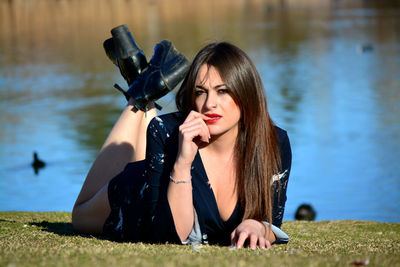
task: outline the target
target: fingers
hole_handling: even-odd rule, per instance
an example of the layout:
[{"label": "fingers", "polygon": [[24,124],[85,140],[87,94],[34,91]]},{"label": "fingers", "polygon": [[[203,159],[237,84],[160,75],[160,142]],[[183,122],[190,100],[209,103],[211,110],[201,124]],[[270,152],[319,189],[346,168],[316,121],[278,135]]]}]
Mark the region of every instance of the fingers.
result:
[{"label": "fingers", "polygon": [[266,240],[266,249],[270,249],[271,248],[271,244],[270,241]]},{"label": "fingers", "polygon": [[231,233],[231,246],[235,246],[237,248],[242,248],[247,240],[249,240],[249,247],[252,249],[256,249],[258,244],[260,249],[267,249],[271,248],[271,243],[262,236],[260,236],[255,233],[248,233],[244,231],[239,233],[235,230]]},{"label": "fingers", "polygon": [[204,120],[206,120],[209,118],[203,114],[200,113],[195,111],[191,111],[188,115],[186,119],[185,118],[185,122],[191,120],[195,118],[200,118]]},{"label": "fingers", "polygon": [[257,242],[259,238],[258,237],[255,233],[251,233],[250,236],[250,240],[249,245],[251,249],[256,249],[257,245]]},{"label": "fingers", "polygon": [[263,237],[260,237],[258,241],[258,244],[261,249],[266,249],[267,247],[267,242],[266,244],[267,240]]},{"label": "fingers", "polygon": [[179,148],[177,157],[176,162],[180,165],[185,165],[183,166],[191,165],[193,161],[198,150],[198,148],[201,142],[209,143],[210,139],[210,134],[207,126],[203,120],[207,117],[202,114],[194,111],[191,111],[183,123],[179,127]]},{"label": "fingers", "polygon": [[183,124],[179,127],[179,129],[185,140],[189,140],[192,141],[195,137],[199,137],[201,141],[206,142],[208,143],[210,138],[209,130],[207,126],[204,121],[207,117],[204,115],[200,113],[193,111],[191,111],[185,120]]},{"label": "fingers", "polygon": [[199,137],[200,137],[201,141],[208,142],[209,142],[210,137],[208,128],[207,127],[203,120],[199,118],[198,118],[191,121],[185,123],[181,125],[179,129],[180,129],[181,134],[183,135],[186,133],[196,132]]},{"label": "fingers", "polygon": [[231,246],[236,246],[237,241],[236,230],[236,228],[231,234]]},{"label": "fingers", "polygon": [[237,239],[236,246],[237,248],[241,248],[243,247],[245,242],[249,235],[248,233],[243,231],[242,233],[241,231],[238,237],[238,241]]}]

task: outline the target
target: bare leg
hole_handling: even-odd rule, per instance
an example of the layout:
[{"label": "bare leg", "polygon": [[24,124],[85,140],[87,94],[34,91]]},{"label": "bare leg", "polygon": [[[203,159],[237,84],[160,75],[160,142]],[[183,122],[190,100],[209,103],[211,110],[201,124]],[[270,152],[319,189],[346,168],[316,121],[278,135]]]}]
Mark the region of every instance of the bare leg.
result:
[{"label": "bare leg", "polygon": [[127,163],[145,159],[146,139],[146,133],[147,127],[151,119],[157,115],[155,108],[151,108],[146,114],[140,110],[135,110],[132,104],[131,100],[118,119],[102,147],[88,174],[76,201],[72,213],[72,222],[75,229],[81,232],[91,234],[101,234],[104,223],[111,210],[109,205],[108,194],[108,184],[110,180],[123,170]]}]

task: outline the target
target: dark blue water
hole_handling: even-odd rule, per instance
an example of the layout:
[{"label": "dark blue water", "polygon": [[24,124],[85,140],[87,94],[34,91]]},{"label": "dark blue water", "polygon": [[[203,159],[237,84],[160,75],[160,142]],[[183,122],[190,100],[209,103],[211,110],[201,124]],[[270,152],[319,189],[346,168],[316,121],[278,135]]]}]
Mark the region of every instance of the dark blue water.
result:
[{"label": "dark blue water", "polygon": [[[55,7],[44,0],[30,5],[1,2],[1,11],[12,10],[12,15],[0,17],[0,102],[0,210],[47,211],[70,211],[92,162],[114,122],[125,104],[124,98],[111,88],[114,82],[124,83],[118,72],[107,59],[102,49],[102,41],[108,37],[111,27],[127,22],[131,29],[138,25],[143,30],[133,33],[148,55],[152,55],[152,46],[159,40],[168,38],[191,59],[201,46],[211,40],[228,40],[242,47],[255,62],[265,85],[270,111],[275,122],[288,131],[293,151],[293,163],[288,192],[285,219],[292,220],[296,209],[301,203],[311,203],[317,211],[317,220],[357,219],[400,223],[400,7],[388,1],[385,6],[362,1],[324,2],[299,6],[264,4],[254,5],[233,1],[234,5],[221,4],[221,14],[207,13],[207,8],[189,5],[184,12],[172,6],[169,15],[165,15],[166,7],[161,4],[151,4],[140,6],[150,16],[143,17],[127,15],[137,3],[119,3],[118,19],[111,19],[106,11],[95,20],[89,15],[91,7],[70,2]],[[30,165],[34,149],[48,165],[36,175]],[[159,102],[165,107],[161,113],[174,111],[173,92]],[[54,10],[60,10],[62,15],[56,16]],[[81,14],[74,14],[73,9],[81,10]],[[43,12],[41,18],[32,15]]]}]

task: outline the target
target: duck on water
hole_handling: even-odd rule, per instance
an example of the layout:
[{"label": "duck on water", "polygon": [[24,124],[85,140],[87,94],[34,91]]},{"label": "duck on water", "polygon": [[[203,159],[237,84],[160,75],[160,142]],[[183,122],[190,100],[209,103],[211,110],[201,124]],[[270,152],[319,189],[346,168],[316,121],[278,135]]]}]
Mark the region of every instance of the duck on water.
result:
[{"label": "duck on water", "polygon": [[39,171],[39,169],[44,168],[46,164],[45,162],[40,159],[39,159],[38,155],[36,151],[34,151],[33,154],[33,159],[34,157],[32,164],[31,164],[34,169],[35,174],[37,175]]}]

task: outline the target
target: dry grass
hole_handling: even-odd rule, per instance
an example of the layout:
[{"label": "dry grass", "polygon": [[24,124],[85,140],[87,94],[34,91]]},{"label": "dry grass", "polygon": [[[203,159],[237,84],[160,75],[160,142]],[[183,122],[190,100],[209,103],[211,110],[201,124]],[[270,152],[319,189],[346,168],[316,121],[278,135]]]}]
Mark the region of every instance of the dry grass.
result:
[{"label": "dry grass", "polygon": [[138,243],[120,243],[88,236],[77,235],[73,231],[71,223],[71,214],[62,212],[41,213],[31,212],[0,212],[0,266],[36,266],[40,265],[53,266],[77,265],[102,266],[118,265],[173,266],[213,265],[218,266],[299,266],[349,266],[356,261],[364,261],[368,259],[370,266],[400,266],[400,224],[396,224],[359,221],[285,222],[283,228],[291,237],[291,242],[286,245],[276,245],[266,251],[245,249],[239,250],[231,250],[227,247],[209,246],[203,246],[195,252],[191,246],[167,245],[153,245]]}]

